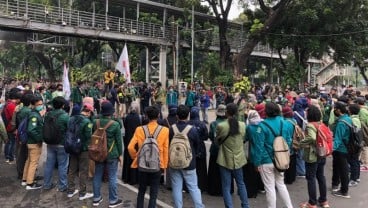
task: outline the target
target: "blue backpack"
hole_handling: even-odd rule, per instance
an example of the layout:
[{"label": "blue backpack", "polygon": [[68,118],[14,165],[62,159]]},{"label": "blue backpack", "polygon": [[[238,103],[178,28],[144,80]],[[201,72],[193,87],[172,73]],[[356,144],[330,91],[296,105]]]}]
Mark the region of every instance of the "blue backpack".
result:
[{"label": "blue backpack", "polygon": [[69,121],[65,139],[64,146],[65,150],[67,153],[77,155],[81,153],[82,149],[82,142],[80,136],[80,132],[81,122],[83,121],[83,117],[79,115],[77,116],[75,116],[71,117]]},{"label": "blue backpack", "polygon": [[19,140],[22,144],[27,144],[28,139],[28,135],[27,130],[29,117],[28,116],[24,118],[20,123],[17,129],[17,136]]}]

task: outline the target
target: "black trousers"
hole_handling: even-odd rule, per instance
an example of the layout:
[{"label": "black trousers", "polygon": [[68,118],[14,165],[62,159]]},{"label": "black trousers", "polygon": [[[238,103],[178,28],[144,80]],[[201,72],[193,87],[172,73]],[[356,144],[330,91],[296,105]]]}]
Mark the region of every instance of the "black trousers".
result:
[{"label": "black trousers", "polygon": [[340,183],[341,181],[341,192],[344,193],[348,193],[349,175],[349,169],[347,157],[347,153],[337,152],[339,151],[334,151],[333,154],[333,169],[332,182],[332,186],[338,186]]},{"label": "black trousers", "polygon": [[139,179],[139,189],[137,199],[137,208],[143,208],[144,206],[144,197],[146,190],[147,186],[150,186],[150,197],[149,201],[148,208],[155,208],[156,206],[156,202],[158,193],[159,185],[160,185],[161,171],[150,173],[138,171]]}]

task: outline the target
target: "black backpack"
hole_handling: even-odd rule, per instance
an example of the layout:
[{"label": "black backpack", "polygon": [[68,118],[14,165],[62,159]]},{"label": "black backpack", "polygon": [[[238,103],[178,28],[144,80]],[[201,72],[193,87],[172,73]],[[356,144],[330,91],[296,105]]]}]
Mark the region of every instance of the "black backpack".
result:
[{"label": "black backpack", "polygon": [[348,154],[352,155],[354,154],[358,154],[361,150],[364,145],[363,138],[363,133],[361,129],[361,128],[356,127],[353,123],[353,125],[350,124],[346,121],[342,119],[339,121],[341,121],[347,125],[349,127],[350,131],[350,135],[349,140],[347,144],[345,144],[348,152]]},{"label": "black backpack", "polygon": [[44,142],[47,144],[53,144],[51,145],[59,144],[63,138],[64,135],[62,133],[59,126],[56,123],[58,119],[64,112],[60,112],[52,116],[50,114],[46,115],[44,122],[43,133]]},{"label": "black backpack", "polygon": [[80,154],[82,150],[82,141],[80,136],[81,130],[81,124],[83,120],[83,117],[79,115],[71,117],[69,121],[67,130],[64,145],[65,151],[68,153],[76,155]]}]

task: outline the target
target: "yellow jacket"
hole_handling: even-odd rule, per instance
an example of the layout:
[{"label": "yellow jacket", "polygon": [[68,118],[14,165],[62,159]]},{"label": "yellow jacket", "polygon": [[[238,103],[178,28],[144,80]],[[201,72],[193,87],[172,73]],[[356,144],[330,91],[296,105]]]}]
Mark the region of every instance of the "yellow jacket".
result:
[{"label": "yellow jacket", "polygon": [[110,82],[111,80],[113,84],[114,82],[115,73],[114,72],[110,72],[106,71],[108,72],[104,72],[104,80],[105,84],[109,84]]},{"label": "yellow jacket", "polygon": [[[139,150],[143,144],[146,137],[142,126],[138,126],[140,127],[137,127],[133,136],[128,146],[128,150],[129,154],[133,160],[131,167],[132,168],[138,168],[137,158],[138,156],[138,152]],[[160,132],[157,137],[157,142],[160,154],[160,168],[166,169],[168,165],[168,161],[169,139],[169,129],[166,127],[162,127],[162,128]],[[150,121],[147,125],[150,133],[153,134],[153,133],[158,125],[157,121],[155,119],[154,121]],[[136,144],[138,147],[138,151],[136,149]]]}]

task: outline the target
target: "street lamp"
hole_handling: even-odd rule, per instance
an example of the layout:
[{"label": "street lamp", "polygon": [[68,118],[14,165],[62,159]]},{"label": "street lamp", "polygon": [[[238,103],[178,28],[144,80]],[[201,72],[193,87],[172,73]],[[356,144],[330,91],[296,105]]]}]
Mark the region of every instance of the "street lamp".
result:
[{"label": "street lamp", "polygon": [[194,69],[194,3],[192,6],[192,19],[191,36],[192,40],[191,45],[191,84],[193,83]]}]

